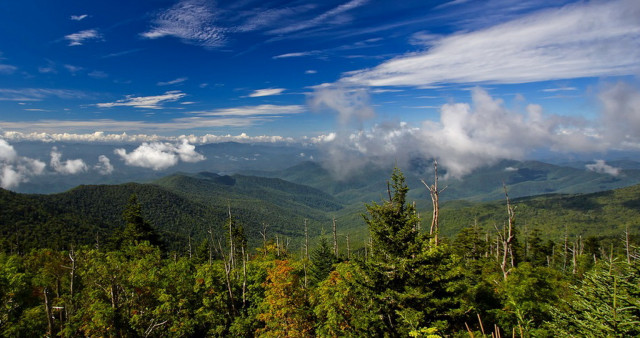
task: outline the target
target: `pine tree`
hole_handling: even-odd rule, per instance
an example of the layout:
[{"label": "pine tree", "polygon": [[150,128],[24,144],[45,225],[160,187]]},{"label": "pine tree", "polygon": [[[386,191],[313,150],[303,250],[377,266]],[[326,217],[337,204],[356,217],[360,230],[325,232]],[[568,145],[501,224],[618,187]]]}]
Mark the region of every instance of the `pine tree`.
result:
[{"label": "pine tree", "polygon": [[316,249],[312,251],[311,255],[312,263],[310,270],[311,279],[312,283],[316,284],[324,280],[329,274],[333,270],[333,266],[337,261],[327,240],[325,237],[321,237],[319,245]]},{"label": "pine tree", "polygon": [[369,228],[370,235],[372,240],[372,254],[377,261],[387,261],[392,264],[394,260],[406,258],[416,254],[419,248],[418,241],[418,230],[420,221],[413,205],[406,203],[406,197],[409,190],[405,182],[405,177],[398,168],[394,168],[391,178],[392,182],[388,184],[388,193],[389,199],[381,204],[374,203],[366,206],[367,211],[369,215],[362,215]]},{"label": "pine tree", "polygon": [[136,194],[131,195],[123,213],[123,217],[125,221],[125,226],[123,230],[115,234],[115,241],[118,246],[136,245],[144,241],[149,241],[150,244],[157,246],[161,246],[162,243],[158,234],[150,223],[142,216],[142,207]]}]

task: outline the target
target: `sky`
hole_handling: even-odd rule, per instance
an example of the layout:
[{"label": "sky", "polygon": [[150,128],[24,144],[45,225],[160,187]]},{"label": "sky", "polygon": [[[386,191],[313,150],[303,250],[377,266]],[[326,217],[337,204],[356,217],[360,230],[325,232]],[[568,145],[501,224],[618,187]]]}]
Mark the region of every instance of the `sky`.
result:
[{"label": "sky", "polygon": [[[501,158],[521,159],[539,150],[561,153],[594,153],[594,159],[611,150],[640,150],[640,2],[636,0],[585,1],[553,0],[448,0],[232,1],[185,0],[163,1],[32,1],[1,1],[0,6],[0,142],[0,160],[17,173],[19,157],[11,143],[26,140],[59,140],[93,142],[145,142],[147,148],[180,149],[186,145],[232,140],[255,142],[306,142],[316,144],[332,158],[328,166],[339,174],[363,166],[354,157],[403,160],[417,154],[438,158],[453,176],[463,176],[474,168]],[[126,161],[131,154],[115,152],[101,155]]]}]

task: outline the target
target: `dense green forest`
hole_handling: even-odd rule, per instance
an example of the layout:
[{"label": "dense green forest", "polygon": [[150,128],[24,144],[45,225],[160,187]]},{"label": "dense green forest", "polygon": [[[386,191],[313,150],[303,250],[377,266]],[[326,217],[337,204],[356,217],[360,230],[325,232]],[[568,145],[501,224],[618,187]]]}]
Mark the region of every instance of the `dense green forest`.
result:
[{"label": "dense green forest", "polygon": [[[0,336],[61,336],[160,337],[244,336],[282,337],[341,336],[435,337],[440,336],[640,336],[640,269],[637,234],[639,186],[587,195],[554,195],[487,203],[451,202],[440,209],[440,221],[434,229],[430,213],[413,204],[403,173],[395,169],[379,201],[358,208],[343,205],[321,192],[280,180],[262,180],[249,176],[177,175],[149,185],[86,186],[58,195],[23,195],[1,190],[2,252],[0,256]],[[345,238],[349,231],[331,229],[331,214],[358,211],[365,245]],[[299,246],[288,245],[292,238],[299,239]],[[338,229],[349,222],[339,219]],[[268,222],[252,221],[263,216]],[[328,232],[319,231],[325,222]],[[200,191],[204,180],[210,184]]]}]

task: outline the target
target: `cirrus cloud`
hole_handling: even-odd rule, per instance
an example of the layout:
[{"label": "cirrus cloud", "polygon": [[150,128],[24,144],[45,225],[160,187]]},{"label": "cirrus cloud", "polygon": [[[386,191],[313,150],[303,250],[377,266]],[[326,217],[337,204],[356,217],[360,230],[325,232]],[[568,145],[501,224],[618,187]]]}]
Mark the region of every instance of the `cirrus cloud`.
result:
[{"label": "cirrus cloud", "polygon": [[161,109],[164,103],[177,101],[186,96],[186,94],[179,91],[168,91],[161,95],[151,96],[144,96],[136,97],[131,95],[127,95],[125,99],[118,100],[114,102],[102,103],[97,103],[96,106],[102,108],[108,108],[120,106],[126,106],[138,108],[155,109]]},{"label": "cirrus cloud", "polygon": [[214,25],[216,18],[215,9],[210,2],[203,0],[184,0],[179,2],[169,9],[158,14],[153,21],[153,27],[148,31],[141,34],[144,38],[155,39],[170,36],[176,37],[186,43],[211,48],[219,47],[225,45],[225,29]]},{"label": "cirrus cloud", "polygon": [[629,75],[640,73],[640,2],[632,0],[581,2],[560,8],[545,10],[485,29],[460,33],[433,40],[432,45],[424,51],[406,54],[383,63],[373,68],[346,73],[341,81],[356,85],[371,86],[411,86],[426,87],[444,83],[500,83],[507,84],[587,77]]}]

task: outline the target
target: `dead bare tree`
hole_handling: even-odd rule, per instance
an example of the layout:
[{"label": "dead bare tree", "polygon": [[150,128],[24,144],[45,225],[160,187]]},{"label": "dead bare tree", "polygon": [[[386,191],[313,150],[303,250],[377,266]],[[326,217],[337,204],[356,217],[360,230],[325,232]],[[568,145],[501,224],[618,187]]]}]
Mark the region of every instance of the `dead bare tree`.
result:
[{"label": "dead bare tree", "polygon": [[268,226],[267,224],[263,222],[262,225],[262,231],[260,231],[260,233],[263,239],[263,245],[264,255],[266,258],[267,252],[267,242],[266,235]]},{"label": "dead bare tree", "polygon": [[430,193],[431,199],[432,199],[433,211],[432,221],[430,229],[430,235],[433,236],[435,246],[439,245],[438,244],[439,220],[439,195],[446,190],[447,186],[445,188],[441,189],[438,188],[438,179],[437,160],[434,159],[434,184],[428,185],[424,180],[420,180],[425,186]]},{"label": "dead bare tree", "polygon": [[338,257],[339,251],[338,247],[337,234],[337,229],[335,215],[333,218],[333,242],[334,256],[337,257]]},{"label": "dead bare tree", "polygon": [[[515,262],[513,250],[513,243],[515,239],[514,224],[515,226],[515,218],[514,207],[511,205],[506,186],[503,182],[503,187],[507,204],[508,218],[507,225],[503,225],[502,232],[494,225],[498,234],[500,241],[502,244],[502,258],[500,264],[501,269],[503,273],[504,280],[506,280],[512,269],[515,265]],[[508,267],[508,262],[511,265]]]}]

